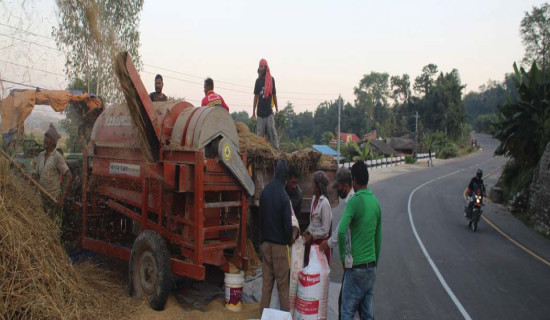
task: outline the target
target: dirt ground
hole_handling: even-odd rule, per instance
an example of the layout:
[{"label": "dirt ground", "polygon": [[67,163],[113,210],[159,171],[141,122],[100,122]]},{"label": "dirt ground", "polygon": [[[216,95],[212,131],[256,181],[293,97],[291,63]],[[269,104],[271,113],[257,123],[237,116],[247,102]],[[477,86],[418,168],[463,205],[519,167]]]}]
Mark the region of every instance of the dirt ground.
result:
[{"label": "dirt ground", "polygon": [[208,310],[204,312],[197,310],[187,310],[181,306],[173,296],[170,296],[163,311],[158,312],[151,309],[146,305],[142,305],[134,315],[133,319],[144,320],[164,319],[168,320],[173,319],[182,320],[216,320],[229,319],[236,320],[257,319],[261,319],[260,308],[258,303],[243,305],[243,310],[239,312],[230,311],[225,309],[224,304],[224,299],[220,298],[213,301],[207,306]]}]

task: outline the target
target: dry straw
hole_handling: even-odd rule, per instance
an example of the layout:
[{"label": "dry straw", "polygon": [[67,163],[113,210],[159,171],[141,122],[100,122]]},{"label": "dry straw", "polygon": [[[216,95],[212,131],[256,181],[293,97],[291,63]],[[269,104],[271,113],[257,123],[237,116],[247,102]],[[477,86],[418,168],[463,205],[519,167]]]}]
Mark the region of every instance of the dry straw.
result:
[{"label": "dry straw", "polygon": [[288,165],[292,165],[296,167],[303,176],[315,170],[336,170],[336,165],[331,155],[323,155],[316,151],[299,151],[289,154],[273,149],[271,145],[263,138],[253,133],[251,133],[247,125],[241,122],[235,123],[239,137],[239,149],[247,154],[248,163],[253,164],[261,168],[273,168],[279,160],[285,159]]},{"label": "dry straw", "polygon": [[114,319],[129,318],[136,306],[137,301],[132,299],[125,294],[124,287],[114,273],[102,269],[90,262],[73,265],[62,247],[57,229],[51,219],[44,213],[39,195],[20,178],[12,174],[5,159],[0,159],[0,319]]}]

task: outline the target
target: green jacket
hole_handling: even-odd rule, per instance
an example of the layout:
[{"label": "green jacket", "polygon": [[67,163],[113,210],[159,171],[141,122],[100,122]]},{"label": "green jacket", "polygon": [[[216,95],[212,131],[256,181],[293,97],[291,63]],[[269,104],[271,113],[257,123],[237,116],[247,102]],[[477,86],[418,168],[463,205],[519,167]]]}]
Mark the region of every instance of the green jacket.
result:
[{"label": "green jacket", "polygon": [[349,226],[351,230],[351,246],[354,266],[367,263],[373,261],[378,263],[381,244],[381,211],[379,203],[377,199],[369,189],[362,189],[357,192],[347,203],[338,228],[338,240],[340,256],[343,264],[346,252],[345,243],[346,234]]}]

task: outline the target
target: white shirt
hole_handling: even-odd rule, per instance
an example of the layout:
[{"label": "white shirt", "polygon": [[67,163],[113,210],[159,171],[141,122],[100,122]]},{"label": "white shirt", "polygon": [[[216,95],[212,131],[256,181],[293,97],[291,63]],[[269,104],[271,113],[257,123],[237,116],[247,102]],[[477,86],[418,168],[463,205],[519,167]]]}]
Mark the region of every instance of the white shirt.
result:
[{"label": "white shirt", "polygon": [[328,237],[330,231],[332,220],[332,211],[329,200],[323,195],[321,195],[318,201],[317,205],[314,210],[315,196],[314,194],[311,202],[310,215],[310,223],[307,230],[313,236],[313,240],[323,239]]},{"label": "white shirt", "polygon": [[50,156],[45,160],[46,151],[42,151],[39,155],[37,159],[37,173],[39,177],[39,182],[42,187],[56,199],[60,196],[61,192],[61,178],[69,168],[68,168],[62,155],[55,149]]},{"label": "white shirt", "polygon": [[[338,230],[339,224],[347,203],[355,193],[353,189],[354,188],[351,188],[347,195],[345,199],[339,198],[339,204],[333,209],[333,213],[335,218],[335,222],[332,234],[328,241],[328,245],[332,248],[334,248],[338,246]],[[348,235],[349,233],[349,228],[348,230]]]}]

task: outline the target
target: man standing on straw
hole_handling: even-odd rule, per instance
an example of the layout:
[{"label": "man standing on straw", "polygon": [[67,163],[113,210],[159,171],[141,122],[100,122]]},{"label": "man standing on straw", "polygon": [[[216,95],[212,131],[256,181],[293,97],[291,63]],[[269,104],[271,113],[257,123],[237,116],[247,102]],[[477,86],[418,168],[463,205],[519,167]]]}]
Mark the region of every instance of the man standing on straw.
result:
[{"label": "man standing on straw", "polygon": [[[49,199],[43,198],[44,206],[45,209],[60,225],[61,221],[61,209],[63,206],[69,189],[72,183],[73,177],[62,155],[56,149],[57,142],[61,136],[51,122],[50,125],[44,136],[44,143],[46,150],[40,153],[37,160],[37,174],[39,178],[39,183],[53,198],[57,199],[57,203],[53,204]],[[61,193],[61,178],[63,178],[64,187]]]},{"label": "man standing on straw", "polygon": [[255,83],[252,120],[256,118],[256,109],[258,114],[257,125],[257,135],[263,137],[267,134],[272,145],[275,149],[279,149],[279,141],[275,125],[275,122],[272,107],[275,106],[275,114],[278,115],[278,106],[276,94],[275,80],[271,75],[269,67],[265,59],[261,59],[259,63],[258,75],[259,75]]}]

